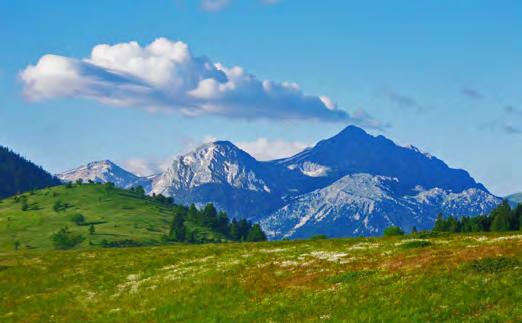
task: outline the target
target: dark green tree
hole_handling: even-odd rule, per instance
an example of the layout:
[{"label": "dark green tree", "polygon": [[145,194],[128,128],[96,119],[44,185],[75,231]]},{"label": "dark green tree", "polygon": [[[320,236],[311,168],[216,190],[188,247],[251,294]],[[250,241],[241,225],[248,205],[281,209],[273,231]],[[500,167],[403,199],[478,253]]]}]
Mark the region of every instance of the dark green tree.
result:
[{"label": "dark green tree", "polygon": [[510,221],[511,217],[511,209],[508,203],[504,200],[498,207],[491,212],[490,216],[492,220],[491,225],[491,231],[499,232],[504,231],[508,231],[511,229],[511,225]]},{"label": "dark green tree", "polygon": [[239,240],[244,241],[246,240],[249,232],[250,231],[251,223],[250,223],[245,219],[240,219],[237,223],[238,233],[240,238],[239,239]]},{"label": "dark green tree", "polygon": [[215,229],[217,228],[217,211],[213,204],[209,203],[205,207],[201,213],[201,217],[202,219],[199,224]]},{"label": "dark green tree", "polygon": [[78,213],[72,215],[70,219],[73,222],[77,225],[81,225],[85,222],[85,218],[82,214]]},{"label": "dark green tree", "polygon": [[239,231],[238,224],[235,218],[231,221],[229,228],[229,236],[231,240],[237,241],[241,240],[241,236]]},{"label": "dark green tree", "polygon": [[189,206],[187,214],[187,219],[192,222],[197,222],[198,220],[199,212],[196,207],[194,203],[193,203]]},{"label": "dark green tree", "polygon": [[183,216],[183,215],[178,212],[175,212],[173,218],[169,234],[169,237],[171,240],[180,242],[185,241],[186,235],[186,230],[184,224],[185,220]]},{"label": "dark green tree", "polygon": [[104,185],[104,186],[106,190],[107,191],[111,191],[115,188],[115,184],[111,182],[106,182]]},{"label": "dark green tree", "polygon": [[442,213],[439,213],[436,218],[434,226],[433,231],[440,231],[438,232],[446,231],[446,224],[443,216]]},{"label": "dark green tree", "polygon": [[63,203],[60,201],[55,201],[53,205],[53,209],[55,212],[59,212],[63,210]]},{"label": "dark green tree", "polygon": [[444,231],[453,232],[460,232],[460,224],[458,220],[454,217],[453,216],[449,216],[446,220],[445,228],[446,230]]},{"label": "dark green tree", "polygon": [[254,224],[250,229],[246,240],[250,242],[253,242],[266,241],[267,239],[266,235],[261,228],[262,227],[258,224]]},{"label": "dark green tree", "polygon": [[384,230],[384,236],[391,236],[404,235],[404,232],[400,227],[396,226],[390,226]]},{"label": "dark green tree", "polygon": [[57,232],[52,235],[51,238],[56,249],[70,249],[76,246],[81,243],[84,239],[83,235],[74,234],[69,231],[67,227],[64,227]]},{"label": "dark green tree", "polygon": [[95,233],[95,229],[96,230],[94,225],[92,223],[89,228],[89,234],[92,235]]},{"label": "dark green tree", "polygon": [[27,211],[29,209],[29,205],[27,201],[28,200],[24,198],[23,200],[22,198],[21,204],[22,202],[21,206],[21,210],[23,211]]}]

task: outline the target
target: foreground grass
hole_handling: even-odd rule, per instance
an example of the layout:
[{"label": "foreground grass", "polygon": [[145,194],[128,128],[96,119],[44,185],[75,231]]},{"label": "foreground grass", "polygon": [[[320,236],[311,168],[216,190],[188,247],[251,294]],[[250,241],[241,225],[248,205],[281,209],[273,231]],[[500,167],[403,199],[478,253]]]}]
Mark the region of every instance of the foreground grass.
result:
[{"label": "foreground grass", "polygon": [[182,245],[134,248],[38,252],[29,250],[0,254],[0,322],[36,321],[125,321],[129,322],[156,321],[209,321],[214,322],[283,321],[303,322],[310,321],[464,321],[482,322],[501,321],[520,322],[522,318],[522,235],[481,234],[477,235],[451,235],[427,239],[420,243],[410,237],[388,238],[287,241],[247,244]]}]

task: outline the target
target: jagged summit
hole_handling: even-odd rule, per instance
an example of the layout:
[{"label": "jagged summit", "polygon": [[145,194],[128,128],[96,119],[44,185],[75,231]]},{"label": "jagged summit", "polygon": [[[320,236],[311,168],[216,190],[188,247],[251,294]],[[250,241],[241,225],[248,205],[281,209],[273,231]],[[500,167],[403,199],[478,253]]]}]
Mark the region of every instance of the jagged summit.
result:
[{"label": "jagged summit", "polygon": [[240,149],[229,141],[218,141],[202,145],[195,150],[184,155],[177,157],[168,169],[154,181],[153,193],[171,196],[175,191],[191,189],[204,184],[226,184],[236,188],[257,191],[270,191],[268,184],[256,173],[260,167],[259,163],[247,153]]},{"label": "jagged summit", "polygon": [[[328,177],[333,181],[349,174],[364,173],[398,178],[404,191],[412,190],[418,185],[428,189],[436,187],[456,192],[471,188],[479,188],[486,191],[484,186],[476,182],[466,171],[451,168],[442,161],[433,156],[423,152],[412,146],[406,147],[400,146],[383,136],[373,136],[367,133],[362,129],[355,126],[348,126],[338,134],[328,139],[320,141],[312,148],[285,159],[274,161],[291,169],[299,169],[305,174],[309,173]],[[320,169],[320,172],[310,172],[310,169]]]},{"label": "jagged summit", "polygon": [[91,162],[83,166],[57,174],[57,177],[64,182],[73,182],[79,179],[86,181],[90,180],[94,182],[100,183],[113,182],[117,187],[128,188],[140,185],[146,188],[150,185],[147,180],[125,170],[108,159],[99,161]]}]

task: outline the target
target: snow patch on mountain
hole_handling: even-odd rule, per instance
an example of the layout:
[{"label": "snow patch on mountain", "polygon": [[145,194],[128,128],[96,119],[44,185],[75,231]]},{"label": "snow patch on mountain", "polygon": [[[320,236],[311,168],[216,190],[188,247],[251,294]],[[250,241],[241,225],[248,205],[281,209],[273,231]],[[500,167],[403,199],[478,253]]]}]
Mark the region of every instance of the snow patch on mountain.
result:
[{"label": "snow patch on mountain", "polygon": [[64,182],[74,182],[80,179],[86,182],[90,180],[97,183],[113,182],[117,187],[124,188],[128,188],[138,186],[143,186],[146,191],[150,189],[150,180],[135,175],[125,170],[112,162],[108,160],[104,160],[100,161],[92,162],[71,170],[55,175]]},{"label": "snow patch on mountain", "polygon": [[234,188],[260,192],[271,192],[270,184],[266,182],[256,174],[255,167],[256,160],[246,153],[228,142],[221,142],[217,142],[205,144],[194,151],[182,156],[179,156],[165,172],[156,178],[153,184],[152,192],[158,194],[163,194],[169,196],[175,192],[181,190],[190,190],[205,184],[227,184]]},{"label": "snow patch on mountain", "polygon": [[338,236],[381,235],[385,228],[391,225],[397,225],[407,230],[415,226],[420,229],[431,228],[436,215],[440,212],[446,215],[462,216],[484,214],[500,203],[499,199],[486,192],[479,189],[473,188],[457,193],[450,192],[437,188],[418,192],[411,196],[398,196],[395,190],[399,180],[395,178],[365,174],[353,174],[344,177],[328,186],[300,196],[271,215],[261,221],[261,225],[271,239],[290,238],[301,238],[315,234],[326,234],[333,237]]},{"label": "snow patch on mountain", "polygon": [[311,177],[320,177],[327,176],[330,169],[329,167],[307,161],[299,165],[295,164],[288,165],[287,168],[291,170],[298,170],[305,175]]}]

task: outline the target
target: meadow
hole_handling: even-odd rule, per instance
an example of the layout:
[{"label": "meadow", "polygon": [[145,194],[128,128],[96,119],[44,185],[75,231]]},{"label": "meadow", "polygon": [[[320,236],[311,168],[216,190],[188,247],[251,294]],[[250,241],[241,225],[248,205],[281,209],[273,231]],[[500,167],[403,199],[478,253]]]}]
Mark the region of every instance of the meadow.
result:
[{"label": "meadow", "polygon": [[42,251],[30,249],[4,251],[0,255],[0,322],[63,322],[90,321],[160,322],[169,321],[204,322],[308,322],[323,321],[438,322],[442,321],[477,322],[521,322],[522,313],[522,235],[518,233],[458,234],[433,234],[419,233],[414,235],[378,238],[327,239],[246,243],[227,243],[196,245],[178,244],[163,246],[99,249],[84,248],[64,251]]},{"label": "meadow", "polygon": [[[15,249],[15,244],[19,244],[19,249],[26,249],[44,251],[53,249],[51,236],[62,228],[67,227],[72,234],[81,235],[85,238],[78,248],[99,248],[102,242],[131,241],[136,244],[147,245],[154,245],[162,243],[163,237],[168,234],[173,218],[174,210],[171,204],[161,199],[146,197],[140,192],[120,189],[100,184],[76,184],[56,186],[33,191],[11,197],[0,201],[0,251],[7,251]],[[208,241],[225,241],[225,237],[217,232],[204,227],[187,224],[201,238]],[[74,217],[80,215],[84,218],[82,223],[75,223]],[[91,224],[96,232],[89,233]]]}]

